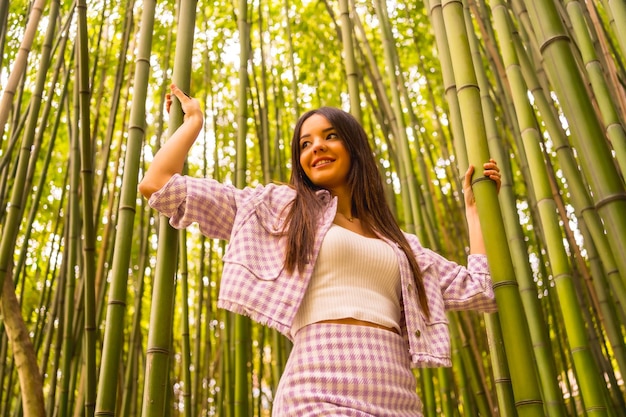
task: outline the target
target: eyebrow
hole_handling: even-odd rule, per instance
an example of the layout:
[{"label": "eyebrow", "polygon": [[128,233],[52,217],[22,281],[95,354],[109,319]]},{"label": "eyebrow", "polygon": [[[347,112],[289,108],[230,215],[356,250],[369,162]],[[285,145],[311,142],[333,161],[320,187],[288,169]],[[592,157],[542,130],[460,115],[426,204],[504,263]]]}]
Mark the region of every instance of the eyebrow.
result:
[{"label": "eyebrow", "polygon": [[[336,129],[332,126],[329,127],[322,130],[323,133],[327,133],[327,132],[335,130]],[[312,135],[307,133],[307,134],[302,135],[299,140],[301,140],[309,137]]]}]

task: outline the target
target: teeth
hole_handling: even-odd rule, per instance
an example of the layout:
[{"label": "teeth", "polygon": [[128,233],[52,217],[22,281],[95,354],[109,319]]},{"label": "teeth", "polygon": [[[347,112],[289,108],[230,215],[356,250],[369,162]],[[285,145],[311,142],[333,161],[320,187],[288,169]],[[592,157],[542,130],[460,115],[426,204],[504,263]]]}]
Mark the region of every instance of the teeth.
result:
[{"label": "teeth", "polygon": [[316,167],[327,164],[333,162],[330,160],[324,160],[317,162],[314,166]]}]

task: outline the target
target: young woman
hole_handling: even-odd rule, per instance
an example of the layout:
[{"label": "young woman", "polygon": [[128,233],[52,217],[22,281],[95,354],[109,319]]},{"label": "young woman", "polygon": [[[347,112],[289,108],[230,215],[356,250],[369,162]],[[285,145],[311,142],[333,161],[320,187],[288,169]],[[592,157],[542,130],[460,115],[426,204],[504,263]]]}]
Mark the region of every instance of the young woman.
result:
[{"label": "young woman", "polygon": [[[224,264],[218,306],[279,330],[295,343],[273,402],[273,416],[422,416],[422,406],[416,392],[416,382],[410,367],[451,366],[449,336],[446,309],[496,310],[481,230],[470,184],[474,167],[470,167],[464,177],[466,212],[470,235],[470,253],[467,267],[456,264],[421,246],[416,236],[401,231],[385,199],[384,186],[365,132],[351,115],[339,109],[325,107],[305,113],[296,124],[292,142],[292,173],[289,186],[273,184],[241,189],[209,179],[180,176],[185,158],[203,126],[203,118],[199,103],[172,84],[171,93],[178,98],[185,114],[184,122],[157,153],[138,188],[153,208],[169,217],[171,226],[182,229],[195,221],[206,236],[230,240],[223,258]],[[500,173],[495,161],[485,162],[483,174],[500,186]],[[173,96],[168,95],[168,111]]]}]

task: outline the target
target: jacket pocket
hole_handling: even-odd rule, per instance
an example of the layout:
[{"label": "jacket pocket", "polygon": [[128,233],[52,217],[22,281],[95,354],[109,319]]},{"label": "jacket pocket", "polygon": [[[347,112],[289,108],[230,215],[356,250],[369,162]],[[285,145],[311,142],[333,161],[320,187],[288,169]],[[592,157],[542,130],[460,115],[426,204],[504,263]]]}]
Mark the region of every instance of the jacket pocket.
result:
[{"label": "jacket pocket", "polygon": [[230,241],[223,258],[224,262],[240,265],[248,270],[257,278],[263,280],[275,280],[283,272],[286,249],[286,235],[283,231],[285,218],[262,201],[255,201],[252,208],[243,214],[241,221],[236,221]]}]

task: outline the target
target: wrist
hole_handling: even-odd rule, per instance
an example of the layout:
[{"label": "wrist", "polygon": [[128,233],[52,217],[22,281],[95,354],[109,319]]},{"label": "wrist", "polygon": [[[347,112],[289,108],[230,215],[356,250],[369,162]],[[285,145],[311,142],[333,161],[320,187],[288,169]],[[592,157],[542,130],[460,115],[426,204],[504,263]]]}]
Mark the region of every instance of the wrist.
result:
[{"label": "wrist", "polygon": [[471,206],[466,206],[465,214],[468,221],[473,220],[478,220],[479,218],[478,211],[475,205]]},{"label": "wrist", "polygon": [[198,111],[193,111],[195,112],[191,112],[184,115],[184,122],[192,124],[196,124],[201,126],[203,123],[203,116],[202,112]]}]

